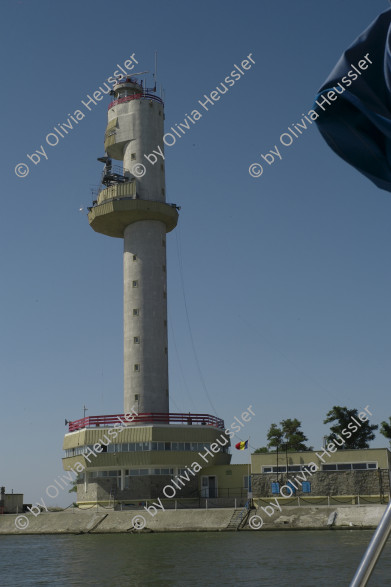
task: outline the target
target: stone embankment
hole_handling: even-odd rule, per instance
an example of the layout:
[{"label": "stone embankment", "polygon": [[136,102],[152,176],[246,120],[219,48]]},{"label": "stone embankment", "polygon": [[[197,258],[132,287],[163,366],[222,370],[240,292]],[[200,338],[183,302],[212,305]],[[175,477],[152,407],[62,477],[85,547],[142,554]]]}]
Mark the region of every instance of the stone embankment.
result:
[{"label": "stone embankment", "polygon": [[[252,517],[257,516],[259,531],[276,530],[332,529],[375,528],[379,522],[386,505],[372,505],[360,506],[347,505],[338,507],[318,506],[299,506],[283,507],[282,511],[276,510],[270,515],[261,508],[252,510],[243,528],[245,510],[230,508],[183,510],[185,509],[159,511],[153,517],[143,509],[136,510],[116,511],[100,508],[100,509],[42,513],[36,516],[30,514],[24,515],[9,514],[0,516],[0,534],[82,534],[86,533],[97,534],[105,533],[203,531],[234,531],[238,529],[253,531],[249,525]],[[16,528],[15,521],[19,524],[20,529]]]}]

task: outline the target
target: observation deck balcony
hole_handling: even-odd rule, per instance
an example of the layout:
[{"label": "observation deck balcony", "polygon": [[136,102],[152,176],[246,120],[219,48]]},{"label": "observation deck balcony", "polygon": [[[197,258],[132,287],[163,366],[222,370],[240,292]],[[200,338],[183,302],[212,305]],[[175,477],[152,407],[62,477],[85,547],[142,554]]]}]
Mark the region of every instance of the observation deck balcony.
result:
[{"label": "observation deck balcony", "polygon": [[134,100],[141,99],[152,100],[162,104],[164,104],[163,100],[154,94],[152,94],[148,92],[143,92],[145,93],[138,93],[128,96],[123,97],[113,101],[108,105],[108,110],[119,104],[125,103]]},{"label": "observation deck balcony", "polygon": [[69,432],[73,432],[87,428],[111,427],[121,421],[130,426],[141,424],[161,424],[165,425],[176,424],[192,426],[207,426],[219,429],[225,429],[224,420],[208,414],[180,413],[139,413],[131,422],[127,422],[123,414],[96,416],[90,416],[74,421],[68,422],[68,428]]},{"label": "observation deck balcony", "polygon": [[155,220],[165,223],[167,233],[175,228],[178,220],[178,207],[174,204],[170,204],[158,201],[135,199],[136,193],[136,182],[127,182],[101,190],[99,194],[97,204],[89,209],[88,217],[90,226],[97,232],[109,236],[119,238],[123,238],[124,231],[127,226],[132,223],[143,220]]}]

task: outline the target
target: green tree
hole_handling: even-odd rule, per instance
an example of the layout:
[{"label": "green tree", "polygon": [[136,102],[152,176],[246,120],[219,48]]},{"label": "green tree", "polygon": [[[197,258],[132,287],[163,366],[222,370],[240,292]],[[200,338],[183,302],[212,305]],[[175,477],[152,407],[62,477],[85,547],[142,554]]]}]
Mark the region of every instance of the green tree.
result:
[{"label": "green tree", "polygon": [[76,492],[77,494],[77,484],[81,484],[83,482],[83,478],[81,474],[78,474],[76,478],[71,482],[71,486],[69,490],[68,491],[69,493]]},{"label": "green tree", "polygon": [[[330,427],[331,434],[327,438],[328,442],[332,442],[336,438],[336,444],[340,445],[340,440],[344,441],[343,448],[348,449],[356,449],[369,448],[369,442],[375,438],[374,430],[378,429],[378,425],[370,425],[368,421],[362,422],[359,417],[357,409],[350,409],[345,406],[334,406],[327,414],[323,424],[334,422],[336,423]],[[350,437],[341,434],[344,429],[351,433]],[[361,425],[361,427],[356,425],[353,418]],[[356,432],[352,429],[356,427]]]},{"label": "green tree", "polygon": [[301,423],[297,418],[282,420],[279,427],[274,423],[271,424],[267,435],[268,443],[268,447],[283,447],[291,451],[305,451],[310,449],[304,444],[308,439],[300,429],[301,427]]},{"label": "green tree", "polygon": [[277,424],[273,423],[272,423],[267,434],[267,440],[269,441],[267,446],[270,448],[271,447],[276,447],[281,445],[283,441],[284,433],[282,429],[277,426]]},{"label": "green tree", "polygon": [[391,417],[389,417],[389,423],[388,423],[385,421],[381,422],[380,434],[381,433],[386,438],[390,440],[390,446],[391,444]]},{"label": "green tree", "polygon": [[70,493],[72,492],[76,492],[77,494],[77,479],[74,479],[73,483],[72,481],[71,487],[68,492]]}]

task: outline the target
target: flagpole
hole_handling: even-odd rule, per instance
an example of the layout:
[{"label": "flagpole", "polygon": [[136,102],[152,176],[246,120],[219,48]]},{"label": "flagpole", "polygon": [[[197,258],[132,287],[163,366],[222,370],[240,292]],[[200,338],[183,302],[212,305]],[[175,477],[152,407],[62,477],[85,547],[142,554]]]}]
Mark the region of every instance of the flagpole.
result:
[{"label": "flagpole", "polygon": [[251,454],[250,441],[250,437],[249,435],[248,440],[249,455],[248,460],[248,505],[250,510],[251,505],[252,497],[251,476],[250,470],[251,466]]}]

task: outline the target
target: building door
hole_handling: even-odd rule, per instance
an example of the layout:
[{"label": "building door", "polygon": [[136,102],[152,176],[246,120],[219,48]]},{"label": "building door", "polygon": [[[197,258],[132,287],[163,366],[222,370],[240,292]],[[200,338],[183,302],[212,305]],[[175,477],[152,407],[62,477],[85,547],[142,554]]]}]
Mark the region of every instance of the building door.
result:
[{"label": "building door", "polygon": [[202,478],[201,497],[206,498],[217,498],[217,480],[216,476],[202,476]]},{"label": "building door", "polygon": [[209,497],[212,498],[217,498],[217,480],[215,476],[210,476],[208,477],[209,485]]}]

